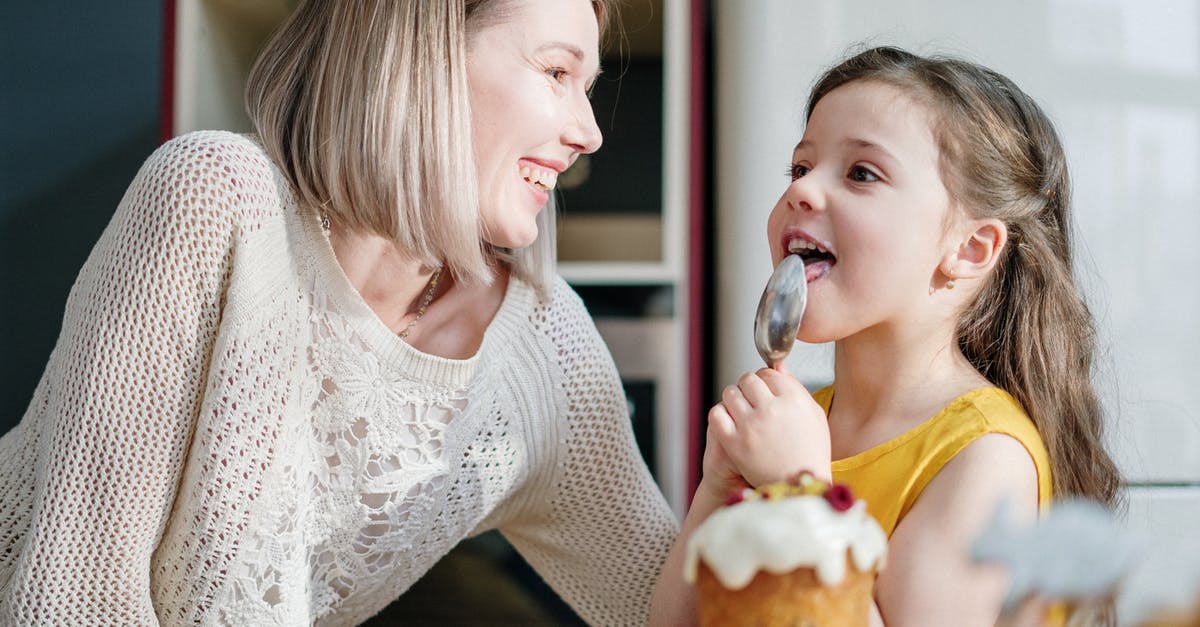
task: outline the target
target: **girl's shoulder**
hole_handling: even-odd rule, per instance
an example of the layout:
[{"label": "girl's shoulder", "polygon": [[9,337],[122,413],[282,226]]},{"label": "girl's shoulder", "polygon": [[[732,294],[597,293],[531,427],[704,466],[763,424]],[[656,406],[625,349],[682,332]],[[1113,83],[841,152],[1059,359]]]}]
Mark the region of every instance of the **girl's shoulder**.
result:
[{"label": "girl's shoulder", "polygon": [[[969,449],[968,455],[957,462],[956,467],[978,468],[974,460],[985,466],[996,459],[1011,461],[1013,456],[1033,462],[1028,466],[1036,471],[1038,497],[1041,502],[1049,502],[1051,485],[1049,458],[1039,433],[1016,399],[1000,388],[985,386],[968,391],[951,401],[933,416],[897,437],[852,456],[833,461],[834,479],[860,489],[873,514],[889,532],[907,514],[927,485],[955,459]],[[826,409],[833,390],[828,388],[813,395],[820,402],[824,396]]]}]

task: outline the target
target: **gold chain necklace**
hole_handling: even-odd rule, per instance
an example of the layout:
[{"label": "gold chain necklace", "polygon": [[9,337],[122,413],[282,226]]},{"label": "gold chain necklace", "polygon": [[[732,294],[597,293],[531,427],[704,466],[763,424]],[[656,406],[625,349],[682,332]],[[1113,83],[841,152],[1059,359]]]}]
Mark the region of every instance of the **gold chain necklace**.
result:
[{"label": "gold chain necklace", "polygon": [[398,338],[405,339],[425,313],[429,305],[433,300],[442,272],[444,266],[439,266],[432,275],[428,286],[423,296],[415,317],[403,330],[398,333]]},{"label": "gold chain necklace", "polygon": [[[433,273],[427,286],[417,311],[416,317],[397,334],[400,339],[406,339],[409,335],[414,327],[423,316],[434,298],[442,273],[444,266],[439,266]],[[328,216],[323,210],[319,211],[320,223],[323,231],[328,239],[331,235],[331,224]]]}]

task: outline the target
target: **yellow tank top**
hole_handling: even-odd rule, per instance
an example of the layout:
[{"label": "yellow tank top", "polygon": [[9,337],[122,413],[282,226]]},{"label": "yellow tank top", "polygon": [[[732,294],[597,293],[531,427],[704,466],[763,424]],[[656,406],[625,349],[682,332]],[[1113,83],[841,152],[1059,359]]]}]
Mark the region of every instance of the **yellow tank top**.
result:
[{"label": "yellow tank top", "polygon": [[[946,463],[973,441],[984,434],[999,433],[1015,438],[1025,447],[1034,461],[1038,477],[1039,506],[1044,513],[1051,500],[1051,474],[1048,454],[1036,427],[1014,398],[1000,388],[982,387],[968,392],[952,401],[934,416],[900,436],[850,457],[832,461],[832,476],[834,481],[848,485],[857,497],[865,501],[869,512],[876,518],[889,537],[914,504],[924,488]],[[833,396],[833,386],[820,389],[813,396],[828,414]]]},{"label": "yellow tank top", "polygon": [[[888,537],[914,504],[927,484],[947,462],[978,437],[988,433],[1000,433],[1015,438],[1025,447],[1034,461],[1038,479],[1038,502],[1043,514],[1048,510],[1052,496],[1049,457],[1039,433],[1031,420],[1012,396],[1000,388],[982,387],[968,392],[952,401],[933,417],[896,438],[850,457],[832,461],[832,477],[834,481],[848,485],[856,496],[866,502],[868,510],[880,523]],[[1065,604],[1053,603],[1043,618],[1043,626],[1060,627],[1066,624],[1069,613]],[[833,397],[833,385],[817,391],[813,396],[828,415]]]}]

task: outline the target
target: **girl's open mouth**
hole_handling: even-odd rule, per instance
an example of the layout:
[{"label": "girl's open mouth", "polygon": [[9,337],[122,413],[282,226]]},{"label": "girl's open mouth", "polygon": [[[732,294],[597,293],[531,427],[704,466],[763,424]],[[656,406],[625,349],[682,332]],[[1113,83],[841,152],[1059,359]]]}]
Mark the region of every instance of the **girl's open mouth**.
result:
[{"label": "girl's open mouth", "polygon": [[787,249],[789,253],[799,255],[804,263],[806,280],[811,283],[824,277],[836,263],[836,257],[823,245],[812,240],[800,237],[792,239],[788,244]]}]

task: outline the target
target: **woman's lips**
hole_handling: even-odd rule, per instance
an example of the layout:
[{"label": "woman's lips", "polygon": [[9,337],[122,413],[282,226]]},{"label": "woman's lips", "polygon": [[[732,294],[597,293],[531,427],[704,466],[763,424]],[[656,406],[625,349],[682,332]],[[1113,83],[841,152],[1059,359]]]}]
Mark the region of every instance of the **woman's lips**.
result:
[{"label": "woman's lips", "polygon": [[543,206],[549,201],[549,191],[539,186],[524,179],[522,181],[539,206]]}]

